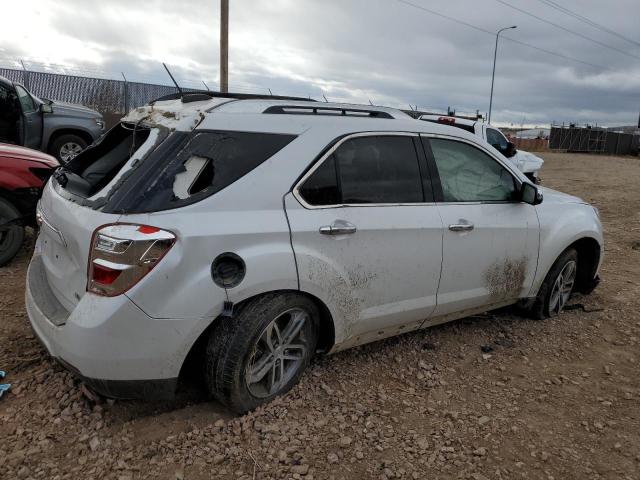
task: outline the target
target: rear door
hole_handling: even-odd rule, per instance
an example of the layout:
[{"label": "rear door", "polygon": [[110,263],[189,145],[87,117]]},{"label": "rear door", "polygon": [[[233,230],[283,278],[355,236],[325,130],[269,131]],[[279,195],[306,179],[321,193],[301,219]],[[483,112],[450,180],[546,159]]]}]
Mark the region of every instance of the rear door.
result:
[{"label": "rear door", "polygon": [[474,142],[453,137],[421,137],[429,159],[437,177],[435,194],[444,225],[442,274],[438,294],[438,305],[434,315],[441,315],[484,306],[495,306],[510,303],[528,292],[533,281],[537,265],[539,238],[539,224],[535,207],[518,200],[519,180],[486,149],[482,148]]},{"label": "rear door", "polygon": [[22,110],[23,128],[22,144],[27,147],[35,149],[40,149],[42,141],[42,118],[38,106],[26,89],[19,84],[15,84],[16,93],[18,97]]},{"label": "rear door", "polygon": [[426,164],[417,134],[367,133],[353,135],[343,139],[327,152],[302,179],[292,193],[286,196],[285,202],[298,269],[301,288],[318,296],[330,306],[336,323],[336,343],[348,346],[418,328],[434,310],[441,265],[442,239],[442,221],[433,200],[431,184],[426,175]]}]

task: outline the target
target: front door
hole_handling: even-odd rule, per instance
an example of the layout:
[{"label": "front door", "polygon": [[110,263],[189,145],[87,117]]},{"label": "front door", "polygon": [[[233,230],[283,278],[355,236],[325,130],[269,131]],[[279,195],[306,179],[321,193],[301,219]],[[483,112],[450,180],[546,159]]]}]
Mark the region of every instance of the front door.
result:
[{"label": "front door", "polygon": [[16,92],[22,109],[23,129],[22,144],[27,147],[40,150],[42,141],[42,113],[39,111],[38,106],[26,89],[19,85],[15,85]]},{"label": "front door", "polygon": [[336,326],[336,343],[344,347],[416,329],[434,311],[441,266],[442,240],[442,223],[437,208],[433,202],[430,182],[423,182],[427,164],[416,135],[404,134],[366,133],[348,137],[336,144],[305,176],[291,194],[286,195],[285,204],[291,230],[301,289],[319,297],[331,308]]},{"label": "front door", "polygon": [[487,151],[463,139],[447,138],[423,138],[425,148],[437,171],[439,180],[438,206],[444,225],[443,246],[443,268],[438,294],[438,304],[434,317],[485,306],[496,306],[510,303],[527,294],[534,279],[538,259],[539,225],[535,207],[518,200],[519,183],[511,172]]}]

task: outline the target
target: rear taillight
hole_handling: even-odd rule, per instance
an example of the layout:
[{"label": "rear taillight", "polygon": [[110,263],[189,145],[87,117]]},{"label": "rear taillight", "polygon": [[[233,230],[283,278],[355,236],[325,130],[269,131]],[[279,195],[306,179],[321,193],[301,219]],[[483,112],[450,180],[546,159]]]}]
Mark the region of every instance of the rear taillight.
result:
[{"label": "rear taillight", "polygon": [[152,226],[127,224],[115,224],[99,227],[94,233],[89,258],[87,291],[109,297],[122,294],[131,288],[150,272],[171,248],[177,238],[173,233]]}]

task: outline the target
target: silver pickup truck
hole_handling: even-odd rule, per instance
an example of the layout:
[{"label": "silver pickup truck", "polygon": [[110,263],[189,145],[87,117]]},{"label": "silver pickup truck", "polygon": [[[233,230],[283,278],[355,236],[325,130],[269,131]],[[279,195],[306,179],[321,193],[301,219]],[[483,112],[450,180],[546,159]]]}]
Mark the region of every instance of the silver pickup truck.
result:
[{"label": "silver pickup truck", "polygon": [[0,76],[0,142],[20,145],[49,153],[64,164],[101,136],[104,132],[105,125],[102,115],[96,111],[83,106],[41,99],[31,93],[22,85]]}]

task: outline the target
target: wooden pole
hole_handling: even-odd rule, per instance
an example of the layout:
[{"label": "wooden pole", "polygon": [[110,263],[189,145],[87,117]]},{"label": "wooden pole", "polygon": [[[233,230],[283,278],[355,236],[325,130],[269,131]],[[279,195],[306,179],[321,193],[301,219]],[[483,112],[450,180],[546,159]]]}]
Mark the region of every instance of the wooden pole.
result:
[{"label": "wooden pole", "polygon": [[220,91],[224,93],[228,93],[228,26],[229,4],[229,0],[221,0],[220,31]]}]

